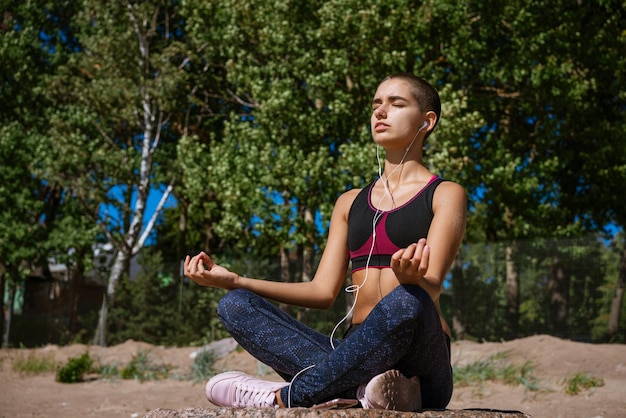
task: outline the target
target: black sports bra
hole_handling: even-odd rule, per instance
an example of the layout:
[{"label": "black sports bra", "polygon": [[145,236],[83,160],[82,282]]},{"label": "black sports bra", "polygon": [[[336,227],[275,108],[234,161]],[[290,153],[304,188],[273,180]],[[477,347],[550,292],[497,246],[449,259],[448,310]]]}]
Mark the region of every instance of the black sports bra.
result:
[{"label": "black sports bra", "polygon": [[[353,272],[368,267],[381,269],[390,267],[391,256],[398,250],[406,247],[422,238],[426,237],[433,217],[432,202],[435,189],[444,180],[435,175],[413,198],[403,205],[389,211],[379,211],[371,204],[371,191],[376,181],[374,181],[360,191],[351,206],[348,219],[348,244]],[[373,230],[374,217],[379,217],[376,226],[376,235],[374,241]]]}]

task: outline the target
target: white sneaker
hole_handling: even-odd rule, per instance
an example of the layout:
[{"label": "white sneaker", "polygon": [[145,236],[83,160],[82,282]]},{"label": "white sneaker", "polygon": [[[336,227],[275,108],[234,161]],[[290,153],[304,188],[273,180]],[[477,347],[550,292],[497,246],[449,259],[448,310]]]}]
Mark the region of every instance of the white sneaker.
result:
[{"label": "white sneaker", "polygon": [[357,389],[357,397],[364,409],[382,409],[411,412],[421,409],[421,401],[420,382],[417,376],[410,379],[406,377],[397,370],[390,370],[372,378],[367,384],[360,385]]},{"label": "white sneaker", "polygon": [[288,385],[286,382],[277,382],[260,380],[241,372],[224,372],[213,377],[206,383],[206,395],[209,401],[218,406],[238,408],[255,407],[268,407],[275,408],[276,400],[275,392]]}]

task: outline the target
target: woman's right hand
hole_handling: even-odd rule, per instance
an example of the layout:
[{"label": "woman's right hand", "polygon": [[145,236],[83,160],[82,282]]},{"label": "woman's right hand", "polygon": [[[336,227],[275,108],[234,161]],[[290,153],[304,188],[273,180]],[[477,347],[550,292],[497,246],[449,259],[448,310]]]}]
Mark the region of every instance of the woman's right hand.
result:
[{"label": "woman's right hand", "polygon": [[218,265],[204,252],[201,252],[194,257],[186,256],[184,263],[184,275],[200,285],[204,286],[208,286],[226,289],[232,289],[236,287],[236,282],[239,278],[239,276],[225,268]]}]

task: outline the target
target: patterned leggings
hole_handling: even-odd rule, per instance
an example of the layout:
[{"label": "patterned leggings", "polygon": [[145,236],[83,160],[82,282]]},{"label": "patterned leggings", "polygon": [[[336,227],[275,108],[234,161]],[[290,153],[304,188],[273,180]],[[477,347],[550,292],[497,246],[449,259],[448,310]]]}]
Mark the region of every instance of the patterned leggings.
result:
[{"label": "patterned leggings", "polygon": [[403,285],[396,288],[379,302],[361,325],[351,328],[344,340],[334,340],[335,350],[331,346],[329,337],[304,325],[266,300],[246,290],[236,289],[226,294],[219,304],[218,311],[219,318],[233,337],[243,348],[260,361],[273,369],[291,384],[281,390],[281,398],[285,405],[307,407],[338,397],[355,398],[356,388],[377,375],[391,369],[398,369],[407,377],[419,376],[423,408],[445,408],[452,395],[452,370],[450,360],[449,339],[443,331],[436,308],[431,298],[421,287],[414,285]]}]

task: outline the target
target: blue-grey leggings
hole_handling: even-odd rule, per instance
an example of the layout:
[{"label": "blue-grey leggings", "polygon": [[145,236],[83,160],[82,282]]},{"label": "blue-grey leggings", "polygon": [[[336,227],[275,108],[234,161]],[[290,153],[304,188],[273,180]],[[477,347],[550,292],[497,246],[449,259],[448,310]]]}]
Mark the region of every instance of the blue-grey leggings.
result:
[{"label": "blue-grey leggings", "polygon": [[[452,370],[450,361],[449,338],[443,331],[436,308],[431,298],[421,287],[414,285],[404,285],[396,288],[381,300],[359,327],[354,326],[343,340],[334,340],[335,350],[331,346],[329,337],[304,325],[266,300],[249,291],[238,289],[232,290],[223,297],[218,306],[218,314],[223,324],[233,337],[243,348],[260,361],[273,369],[291,384],[281,390],[281,399],[285,405],[307,407],[338,397],[355,398],[356,388],[377,375],[391,369],[398,369],[407,377],[419,376],[423,409],[440,409],[446,407],[452,395]],[[299,374],[303,369],[315,365]]]}]

